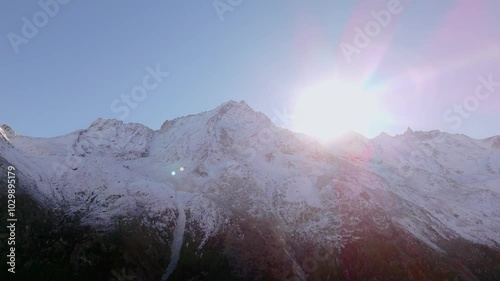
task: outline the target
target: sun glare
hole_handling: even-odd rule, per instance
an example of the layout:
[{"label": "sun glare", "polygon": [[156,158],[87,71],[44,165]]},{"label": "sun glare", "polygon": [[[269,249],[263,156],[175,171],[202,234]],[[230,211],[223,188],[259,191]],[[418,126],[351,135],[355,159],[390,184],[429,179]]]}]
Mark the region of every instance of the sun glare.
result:
[{"label": "sun glare", "polygon": [[380,118],[380,111],[376,101],[376,94],[355,85],[340,81],[332,80],[321,83],[307,89],[299,94],[296,98],[294,106],[294,117],[292,127],[293,130],[311,135],[316,137],[323,141],[328,141],[350,131],[366,134],[369,130],[370,126]]}]

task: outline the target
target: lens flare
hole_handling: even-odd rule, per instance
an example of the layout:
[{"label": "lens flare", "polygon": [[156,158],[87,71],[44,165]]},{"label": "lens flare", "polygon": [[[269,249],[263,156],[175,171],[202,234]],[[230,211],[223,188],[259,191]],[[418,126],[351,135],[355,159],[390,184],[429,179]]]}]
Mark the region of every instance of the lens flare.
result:
[{"label": "lens flare", "polygon": [[294,113],[295,117],[292,126],[293,130],[315,136],[322,140],[328,141],[347,132],[354,131],[362,134],[366,134],[374,123],[381,119],[381,115],[380,108],[377,102],[375,93],[344,81],[330,80],[313,86],[300,93],[295,100]]}]

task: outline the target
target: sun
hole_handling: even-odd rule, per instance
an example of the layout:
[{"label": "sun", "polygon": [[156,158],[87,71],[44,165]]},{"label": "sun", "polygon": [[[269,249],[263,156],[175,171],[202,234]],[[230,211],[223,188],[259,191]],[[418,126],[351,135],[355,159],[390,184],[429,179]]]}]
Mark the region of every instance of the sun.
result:
[{"label": "sun", "polygon": [[369,91],[359,86],[342,81],[336,80],[330,80],[315,85],[299,93],[294,102],[293,109],[293,119],[291,129],[295,131],[311,135],[316,137],[323,141],[329,141],[345,133],[352,131],[366,135],[370,130],[370,126],[380,119],[380,112],[375,93]]}]

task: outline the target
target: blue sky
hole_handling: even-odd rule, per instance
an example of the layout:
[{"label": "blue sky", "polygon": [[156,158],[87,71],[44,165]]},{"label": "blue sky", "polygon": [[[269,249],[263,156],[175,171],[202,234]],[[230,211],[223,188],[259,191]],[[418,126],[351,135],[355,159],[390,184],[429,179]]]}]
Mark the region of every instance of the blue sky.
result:
[{"label": "blue sky", "polygon": [[[12,33],[23,37],[23,17],[33,22],[43,9],[37,1],[3,1],[0,5],[0,61],[1,97],[0,123],[6,123],[22,134],[43,137],[57,136],[89,126],[96,118],[123,118],[125,122],[138,122],[157,130],[165,120],[212,109],[228,100],[244,100],[255,109],[280,122],[279,116],[294,111],[294,101],[301,91],[334,76],[338,80],[375,89],[380,108],[389,118],[377,121],[362,133],[372,137],[383,131],[394,134],[403,132],[409,125],[416,130],[440,129],[456,133],[464,133],[477,138],[500,134],[500,87],[495,87],[488,97],[480,99],[477,108],[459,114],[453,106],[469,101],[474,103],[473,96],[480,77],[500,82],[500,60],[495,54],[496,46],[500,46],[500,21],[494,12],[500,10],[499,1],[399,1],[404,11],[392,15],[392,21],[349,63],[340,47],[341,43],[353,44],[357,27],[364,29],[373,16],[370,12],[387,9],[389,1],[299,1],[243,1],[234,7],[226,6],[238,1],[220,0],[222,7],[231,7],[228,11],[218,14],[213,1],[74,1],[58,5],[58,10],[26,43],[12,44]],[[135,109],[129,106],[127,115],[111,106],[123,94],[129,95],[134,87],[141,86],[148,73],[148,67],[168,72],[169,76],[159,81],[147,79],[150,86],[145,98],[135,103]],[[342,97],[334,97],[324,101],[342,104]],[[338,118],[333,115],[324,118]]]}]

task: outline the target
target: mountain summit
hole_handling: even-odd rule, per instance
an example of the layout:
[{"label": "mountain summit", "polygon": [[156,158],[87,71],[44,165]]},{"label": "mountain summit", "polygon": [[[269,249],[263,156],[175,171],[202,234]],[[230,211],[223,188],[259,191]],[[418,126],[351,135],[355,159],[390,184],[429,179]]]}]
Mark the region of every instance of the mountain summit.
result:
[{"label": "mountain summit", "polygon": [[[274,125],[265,115],[250,108],[246,103],[230,101],[210,111],[166,121],[158,131],[141,125],[114,120],[98,119],[87,128],[64,136],[42,139],[19,135],[5,125],[0,132],[12,145],[0,145],[0,167],[14,165],[19,172],[19,190],[30,205],[19,208],[27,224],[40,226],[30,230],[30,236],[19,236],[25,252],[34,253],[33,257],[24,256],[23,272],[46,268],[39,276],[68,276],[70,270],[89,280],[114,279],[119,272],[131,275],[137,280],[362,280],[377,278],[381,280],[492,280],[499,277],[500,251],[500,155],[497,138],[479,140],[437,132],[406,132],[413,137],[381,136],[371,140],[356,134],[326,146]],[[47,261],[55,256],[62,256],[55,264]]]}]

